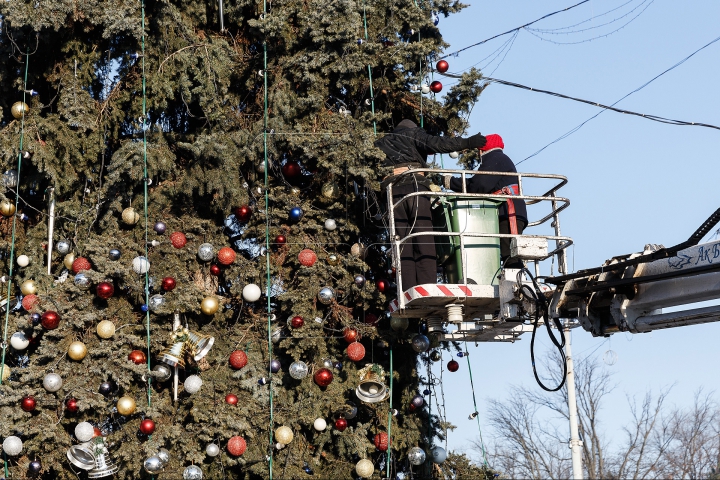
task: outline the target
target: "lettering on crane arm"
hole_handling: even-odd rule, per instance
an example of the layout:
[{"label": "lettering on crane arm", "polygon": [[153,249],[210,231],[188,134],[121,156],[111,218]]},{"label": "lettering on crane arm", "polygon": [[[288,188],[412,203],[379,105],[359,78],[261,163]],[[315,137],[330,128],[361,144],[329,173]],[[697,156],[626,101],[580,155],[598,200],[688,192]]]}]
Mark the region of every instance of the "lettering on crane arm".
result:
[{"label": "lettering on crane arm", "polygon": [[679,270],[680,269],[687,265],[696,266],[700,264],[712,264],[717,261],[720,261],[720,244],[716,243],[710,245],[699,245],[694,253],[698,256],[680,253],[675,257],[668,259],[668,264],[671,269]]}]

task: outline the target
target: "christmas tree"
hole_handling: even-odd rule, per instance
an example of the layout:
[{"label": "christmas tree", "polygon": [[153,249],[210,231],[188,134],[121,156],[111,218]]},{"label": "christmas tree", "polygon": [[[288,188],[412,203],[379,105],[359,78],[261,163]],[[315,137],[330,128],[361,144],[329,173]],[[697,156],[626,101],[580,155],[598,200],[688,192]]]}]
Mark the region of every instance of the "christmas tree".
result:
[{"label": "christmas tree", "polygon": [[384,155],[372,143],[405,117],[415,120],[431,134],[458,136],[467,132],[466,115],[482,90],[476,70],[463,75],[440,102],[435,66],[445,47],[436,19],[460,11],[464,5],[450,0],[301,2],[88,0],[16,0],[0,3],[0,70],[0,153],[5,169],[0,205],[0,248],[3,279],[1,416],[2,476],[46,478],[308,478],[392,477],[411,470],[422,478],[439,474],[443,453],[432,449],[444,428],[424,400],[421,367],[431,357],[412,348],[419,324],[390,318],[386,305],[395,293],[379,180],[389,173],[380,167]]}]

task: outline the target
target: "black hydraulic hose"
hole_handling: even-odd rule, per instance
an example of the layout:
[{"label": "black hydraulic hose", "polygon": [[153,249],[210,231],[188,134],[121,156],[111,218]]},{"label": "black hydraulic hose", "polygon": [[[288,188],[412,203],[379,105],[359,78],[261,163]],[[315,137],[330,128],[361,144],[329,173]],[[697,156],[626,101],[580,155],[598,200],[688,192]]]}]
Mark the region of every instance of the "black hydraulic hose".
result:
[{"label": "black hydraulic hose", "polygon": [[[565,338],[562,325],[559,319],[553,319],[556,327],[561,336],[561,340],[557,339],[552,330],[549,318],[549,305],[546,298],[540,289],[535,279],[527,268],[522,268],[518,274],[517,279],[521,289],[522,294],[531,298],[535,301],[535,316],[530,345],[531,362],[535,379],[539,386],[546,391],[551,392],[555,392],[559,390],[564,386],[567,375],[567,363],[565,354],[563,349],[565,345]],[[535,338],[539,323],[541,317],[542,317],[549,336],[552,342],[558,350],[563,364],[563,372],[561,381],[556,387],[552,388],[547,387],[541,380],[537,372],[534,351]],[[533,282],[534,290],[527,285],[522,283],[521,277],[524,271]]]}]

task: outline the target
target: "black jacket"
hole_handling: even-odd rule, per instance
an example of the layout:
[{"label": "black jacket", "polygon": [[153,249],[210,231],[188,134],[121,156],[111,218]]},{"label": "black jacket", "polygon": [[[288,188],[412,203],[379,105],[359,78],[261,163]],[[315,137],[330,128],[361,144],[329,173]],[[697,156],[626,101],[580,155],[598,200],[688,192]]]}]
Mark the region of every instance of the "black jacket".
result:
[{"label": "black jacket", "polygon": [[[489,175],[468,175],[466,178],[467,193],[492,193],[501,189],[505,186],[519,183],[517,177],[513,176]],[[502,150],[498,149],[489,152],[483,155],[481,161],[478,171],[499,172],[517,172],[514,164],[508,156],[504,154]],[[517,219],[518,218],[527,222],[527,210],[525,200],[513,200]],[[458,177],[453,177],[450,182],[450,187],[454,192],[462,192],[462,179]],[[500,220],[508,220],[506,201],[500,206],[499,215]]]},{"label": "black jacket", "polygon": [[479,148],[485,144],[485,138],[480,133],[468,138],[450,137],[441,137],[428,134],[413,122],[409,120],[403,120],[392,132],[387,134],[373,144],[386,154],[385,166],[395,168],[405,166],[417,168],[428,168],[426,157],[436,153],[448,153],[473,148]]}]

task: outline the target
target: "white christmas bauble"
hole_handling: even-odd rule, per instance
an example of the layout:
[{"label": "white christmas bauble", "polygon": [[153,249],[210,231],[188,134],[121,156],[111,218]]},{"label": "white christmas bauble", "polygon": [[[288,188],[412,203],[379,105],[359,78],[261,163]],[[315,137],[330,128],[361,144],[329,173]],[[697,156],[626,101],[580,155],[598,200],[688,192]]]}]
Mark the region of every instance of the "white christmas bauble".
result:
[{"label": "white christmas bauble", "polygon": [[18,266],[23,267],[25,267],[29,265],[30,261],[29,257],[26,255],[21,255],[19,256],[18,256],[16,261],[17,261]]},{"label": "white christmas bauble", "polygon": [[430,89],[429,85],[425,84],[423,84],[421,88],[422,93],[425,94],[426,94],[430,93]]},{"label": "white christmas bauble", "polygon": [[198,466],[194,465],[189,465],[191,466],[186,467],[183,473],[183,480],[202,480],[203,476],[202,470]]},{"label": "white christmas bauble", "polygon": [[441,464],[446,460],[447,454],[444,448],[436,446],[431,449],[431,457],[434,463]]},{"label": "white christmas bauble", "polygon": [[199,246],[198,251],[198,258],[202,261],[206,262],[212,260],[215,254],[213,245],[209,243],[204,243]]},{"label": "white christmas bauble", "polygon": [[333,219],[327,219],[324,224],[324,226],[326,230],[331,231],[335,230],[337,228],[337,224],[335,220]]},{"label": "white christmas bauble", "polygon": [[49,392],[56,392],[62,387],[63,381],[61,377],[57,374],[53,373],[49,373],[44,377],[43,384],[44,388]]},{"label": "white christmas bauble", "polygon": [[91,440],[94,436],[94,429],[93,425],[88,422],[81,422],[76,425],[75,430],[75,437],[81,442],[86,442]]},{"label": "white christmas bauble", "polygon": [[191,394],[197,393],[201,388],[202,384],[202,380],[199,376],[195,375],[191,375],[186,378],[184,385],[186,391]]},{"label": "white christmas bauble", "polygon": [[16,436],[10,436],[4,439],[2,446],[4,453],[10,456],[15,456],[19,454],[22,450],[23,446],[22,440]]},{"label": "white christmas bauble", "polygon": [[449,153],[450,158],[455,159],[459,157],[459,153],[455,151]]},{"label": "white christmas bauble", "polygon": [[206,454],[211,457],[213,457],[217,456],[220,452],[219,446],[214,443],[212,443],[207,445],[206,450]]},{"label": "white christmas bauble", "polygon": [[319,431],[323,431],[327,428],[327,423],[325,419],[321,418],[317,418],[314,422],[313,427],[314,425],[315,430]]},{"label": "white christmas bauble", "polygon": [[137,274],[144,274],[149,271],[150,265],[148,259],[143,256],[138,256],[133,259],[132,264],[133,271]]},{"label": "white christmas bauble", "polygon": [[243,288],[242,295],[243,299],[248,302],[254,302],[260,299],[261,295],[261,290],[259,286],[255,284],[248,284]]},{"label": "white christmas bauble", "polygon": [[363,478],[369,478],[373,476],[374,470],[374,466],[373,462],[367,459],[361,459],[356,465],[356,471],[357,475]]},{"label": "white christmas bauble", "polygon": [[23,332],[15,332],[11,337],[10,344],[14,349],[18,350],[22,350],[26,349],[29,345],[29,341]]}]

